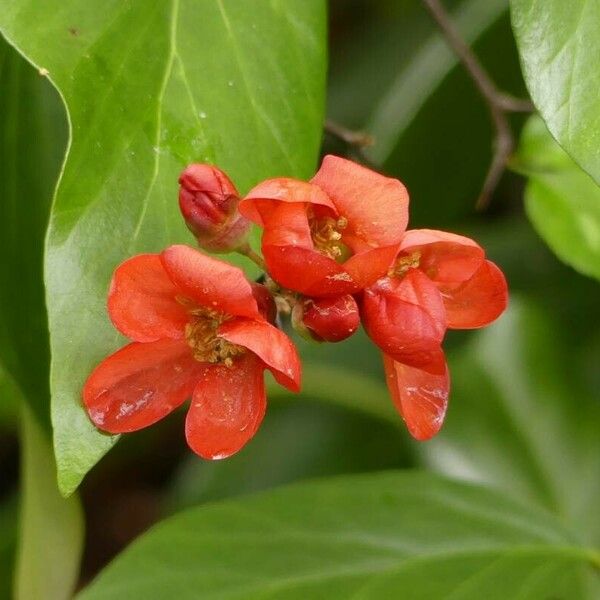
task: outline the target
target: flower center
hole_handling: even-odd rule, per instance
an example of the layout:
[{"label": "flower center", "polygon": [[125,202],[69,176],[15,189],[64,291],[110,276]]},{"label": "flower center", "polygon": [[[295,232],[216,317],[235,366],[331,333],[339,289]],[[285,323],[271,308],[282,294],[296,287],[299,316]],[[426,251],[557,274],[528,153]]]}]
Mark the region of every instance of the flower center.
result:
[{"label": "flower center", "polygon": [[309,209],[308,218],[312,240],[316,249],[323,254],[335,260],[341,257],[344,251],[344,247],[341,241],[342,237],[341,231],[347,227],[348,222],[345,217],[334,218],[329,216],[317,216],[312,209]]},{"label": "flower center", "polygon": [[[245,348],[231,343],[217,335],[217,330],[220,325],[231,318],[230,316],[218,311],[202,307],[188,309],[192,318],[185,328],[185,338],[192,351],[194,357],[198,362],[221,363],[228,367],[232,366],[235,357],[245,353]],[[181,303],[187,305],[190,303],[186,300]]]},{"label": "flower center", "polygon": [[393,277],[402,278],[410,268],[418,268],[420,263],[421,251],[415,251],[409,255],[403,256],[398,258],[388,273],[388,277]]}]

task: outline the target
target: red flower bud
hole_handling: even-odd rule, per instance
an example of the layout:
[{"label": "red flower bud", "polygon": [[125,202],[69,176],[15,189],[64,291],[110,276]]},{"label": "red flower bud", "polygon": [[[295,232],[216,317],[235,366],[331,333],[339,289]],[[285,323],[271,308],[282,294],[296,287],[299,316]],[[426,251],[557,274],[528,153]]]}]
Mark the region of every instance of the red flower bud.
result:
[{"label": "red flower bud", "polygon": [[307,299],[304,303],[304,311],[302,321],[303,325],[308,329],[313,338],[320,341],[337,342],[344,340],[354,334],[360,323],[360,318],[357,303],[351,295],[315,299]]},{"label": "red flower bud", "polygon": [[246,243],[251,223],[238,212],[239,195],[234,185],[224,172],[213,166],[204,164],[190,164],[180,176],[179,206],[187,226],[196,238],[200,247],[213,252],[229,252],[235,250]]}]

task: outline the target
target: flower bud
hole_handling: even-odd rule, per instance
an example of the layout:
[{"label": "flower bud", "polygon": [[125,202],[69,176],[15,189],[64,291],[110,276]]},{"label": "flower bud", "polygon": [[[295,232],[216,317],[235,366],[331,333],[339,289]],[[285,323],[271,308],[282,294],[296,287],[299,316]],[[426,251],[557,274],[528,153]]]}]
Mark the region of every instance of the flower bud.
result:
[{"label": "flower bud", "polygon": [[338,342],[347,338],[356,332],[360,323],[360,318],[357,303],[351,295],[344,295],[330,298],[308,299],[304,301],[302,323],[314,339],[319,341]]},{"label": "flower bud", "polygon": [[239,195],[231,180],[218,168],[204,164],[191,164],[180,174],[179,206],[187,226],[196,238],[199,246],[212,252],[231,252],[246,244],[251,223],[238,212]]}]

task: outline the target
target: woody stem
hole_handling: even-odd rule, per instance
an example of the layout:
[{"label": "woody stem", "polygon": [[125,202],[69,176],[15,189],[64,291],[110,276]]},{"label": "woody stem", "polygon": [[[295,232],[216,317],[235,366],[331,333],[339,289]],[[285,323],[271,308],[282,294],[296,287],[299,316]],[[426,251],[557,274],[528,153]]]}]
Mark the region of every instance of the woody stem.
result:
[{"label": "woody stem", "polygon": [[510,112],[530,112],[536,109],[530,101],[516,98],[499,90],[481,64],[472,50],[462,38],[442,4],[439,0],[422,0],[424,4],[444,36],[447,43],[457,56],[472,80],[488,107],[495,130],[494,154],[478,199],[476,203],[476,208],[481,211],[487,207],[491,195],[497,186],[504,171],[508,160],[515,147],[515,141],[507,116]]},{"label": "woody stem", "polygon": [[353,130],[346,127],[328,118],[323,126],[326,132],[339,139],[349,145],[359,147],[364,147],[373,145],[374,141],[373,137],[366,132]]}]

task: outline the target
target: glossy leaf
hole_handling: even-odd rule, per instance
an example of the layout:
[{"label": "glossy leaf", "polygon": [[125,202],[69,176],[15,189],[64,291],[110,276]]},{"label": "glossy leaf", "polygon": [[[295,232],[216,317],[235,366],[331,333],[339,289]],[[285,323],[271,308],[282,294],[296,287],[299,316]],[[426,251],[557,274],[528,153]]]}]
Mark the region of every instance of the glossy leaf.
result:
[{"label": "glossy leaf", "polygon": [[583,547],[550,515],[486,490],[424,474],[391,472],[382,474],[355,476],[299,485],[255,496],[186,511],[161,523],[137,541],[113,563],[78,597],[84,600],[163,598],[237,598],[247,600],[257,598],[430,598],[493,599],[558,597],[585,598],[587,565],[599,557]]},{"label": "glossy leaf", "polygon": [[512,23],[520,53],[525,79],[532,98],[552,134],[577,162],[582,167],[600,184],[600,94],[600,72],[597,59],[600,55],[600,37],[597,32],[600,19],[600,3],[594,0],[511,0]]},{"label": "glossy leaf", "polygon": [[600,513],[596,510],[600,491],[600,408],[597,395],[583,383],[575,351],[562,346],[560,335],[549,316],[534,305],[527,304],[513,297],[511,309],[499,322],[481,333],[451,364],[453,389],[445,427],[435,440],[419,447],[427,463],[446,474],[491,484],[514,496],[543,506],[571,525],[588,544],[600,543]]},{"label": "glossy leaf", "polygon": [[321,134],[324,79],[324,4],[322,0],[299,0],[249,4],[228,0],[175,0],[169,3],[70,0],[39,3],[0,0],[0,29],[30,60],[48,74],[63,96],[71,121],[71,143],[51,217],[45,264],[52,352],[52,411],[60,486],[64,493],[70,493],[89,469],[116,440],[95,430],[80,406],[80,388],[92,368],[103,356],[121,344],[106,316],[105,299],[110,273],[121,260],[137,252],[156,251],[173,242],[193,242],[177,212],[177,174],[190,161],[212,161],[226,171],[242,192],[263,178],[282,174],[306,177],[314,170]]},{"label": "glossy leaf", "polygon": [[556,254],[565,262],[582,273],[600,279],[600,188],[589,175],[574,162],[570,157],[552,138],[541,119],[536,117],[531,119],[523,132],[519,151],[513,166],[528,177],[525,198],[527,214],[537,231]]},{"label": "glossy leaf", "polygon": [[48,435],[39,425],[25,405],[22,412],[22,469],[19,543],[15,584],[15,600],[66,600],[71,597],[78,577],[80,559],[83,548],[83,517],[77,496],[64,499],[57,488],[55,474],[55,464]]},{"label": "glossy leaf", "polygon": [[[396,428],[361,414],[326,404],[317,394],[306,392],[298,396],[280,397],[274,391],[269,394],[269,407],[259,434],[239,453],[226,461],[200,461],[194,456],[187,456],[174,477],[167,499],[168,512],[208,502],[272,488],[280,485],[318,477],[379,470],[410,465],[406,450],[406,438]],[[341,380],[328,377],[327,381],[337,387]]]},{"label": "glossy leaf", "polygon": [[0,178],[2,185],[0,204],[0,333],[0,360],[9,375],[19,387],[34,410],[38,420],[49,428],[49,395],[48,382],[49,354],[42,268],[44,239],[54,185],[58,176],[67,136],[66,122],[60,100],[48,81],[41,76],[12,48],[0,38]]}]

